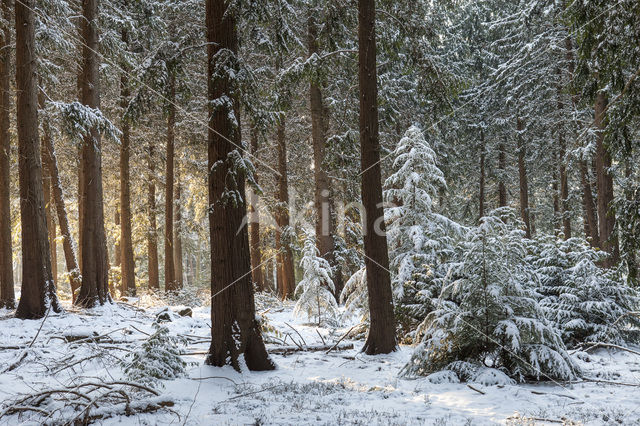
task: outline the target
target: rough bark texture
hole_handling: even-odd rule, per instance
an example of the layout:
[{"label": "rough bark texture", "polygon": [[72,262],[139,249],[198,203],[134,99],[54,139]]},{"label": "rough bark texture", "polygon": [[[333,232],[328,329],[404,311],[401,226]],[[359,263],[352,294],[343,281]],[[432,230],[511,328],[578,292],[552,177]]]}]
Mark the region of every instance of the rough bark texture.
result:
[{"label": "rough bark texture", "polygon": [[148,284],[149,289],[155,290],[159,290],[159,266],[157,240],[156,207],[155,164],[155,145],[152,137],[149,142],[148,163],[149,172],[148,187],[148,199],[147,203],[149,227],[147,234],[148,268],[149,279]]},{"label": "rough bark texture", "polygon": [[481,130],[480,136],[481,142],[480,165],[480,171],[479,194],[479,218],[485,217],[485,192],[486,176],[485,169],[486,153],[486,149],[484,137],[484,131]]},{"label": "rough bark texture", "polygon": [[587,162],[581,159],[580,164],[580,171],[582,187],[582,199],[584,212],[585,236],[589,241],[592,247],[600,247],[600,242],[596,209],[596,206],[588,173],[588,169]]},{"label": "rough bark texture", "polygon": [[16,55],[17,124],[19,155],[19,168],[22,256],[22,277],[21,296],[15,316],[24,319],[42,318],[50,307],[55,311],[60,310],[52,278],[42,181],[42,168],[40,156],[40,144],[38,128],[38,107],[35,52],[34,17],[35,0],[25,0],[15,3]]},{"label": "rough bark texture", "polygon": [[290,226],[288,184],[287,155],[285,125],[285,118],[283,115],[278,122],[277,127],[278,172],[278,192],[277,197],[278,203],[276,207],[276,220],[277,224],[275,237],[276,243],[278,271],[277,278],[277,286],[280,296],[284,299],[292,295],[295,288],[295,280],[293,260],[293,256],[289,241],[284,240],[283,233]]},{"label": "rough bark texture", "polygon": [[[85,138],[82,147],[82,156],[81,163],[83,179],[82,196],[84,201],[80,215],[82,219],[82,239],[81,243],[82,263],[82,284],[76,304],[86,307],[91,307],[111,301],[108,286],[108,257],[104,226],[103,194],[101,154],[101,136],[95,128]],[[82,90],[81,102],[85,105],[96,109],[100,108],[99,44],[98,25],[98,13],[97,0],[82,0],[83,19],[81,19],[83,48],[82,53],[83,63],[81,85]]]},{"label": "rough bark texture", "polygon": [[[558,148],[559,164],[558,168],[560,191],[559,195],[560,199],[560,212],[564,237],[565,241],[566,240],[572,237],[571,220],[571,215],[569,209],[569,204],[568,199],[569,195],[567,166],[566,161],[566,147],[565,132],[563,128],[558,129]],[[558,94],[558,109],[561,117],[565,115],[564,109],[564,103],[562,100],[562,89],[559,83],[557,92]],[[559,69],[557,74],[560,74]]]},{"label": "rough bark texture", "polygon": [[174,77],[171,75],[169,83],[169,97],[168,101],[166,159],[165,192],[165,231],[164,240],[165,260],[164,264],[165,276],[165,291],[173,291],[177,290],[175,275],[175,268],[173,254],[173,227],[174,223],[173,210],[174,186],[175,119],[175,84]]},{"label": "rough bark texture", "polygon": [[361,184],[362,202],[365,210],[364,227],[363,231],[366,273],[370,316],[370,329],[362,351],[368,354],[388,353],[396,349],[395,322],[390,277],[387,241],[383,217],[378,120],[376,54],[375,23],[375,0],[358,0],[359,77],[361,168]]},{"label": "rough bark texture", "polygon": [[51,174],[52,182],[52,194],[55,202],[55,206],[61,235],[66,268],[69,276],[73,302],[75,302],[78,291],[81,285],[81,278],[75,251],[75,245],[70,230],[60,177],[53,141],[49,138],[44,138],[45,145],[43,160],[46,164]]},{"label": "rough bark texture", "polygon": [[[121,263],[121,295],[136,296],[135,270],[135,263],[133,250],[132,231],[131,195],[130,184],[130,121],[125,113],[122,120],[122,132],[120,148],[120,237]],[[121,107],[125,112],[129,104],[130,90],[128,76],[124,73],[121,77]],[[126,31],[123,31],[122,39],[126,44],[128,41],[128,35]]]},{"label": "rough bark texture", "polygon": [[2,17],[6,23],[0,31],[0,308],[5,307],[11,309],[15,307],[15,298],[13,274],[11,221],[10,206],[10,162],[11,144],[9,131],[11,102],[10,83],[11,50],[9,47],[11,43],[11,31],[9,23],[11,18],[11,0],[2,0],[1,7]]},{"label": "rough bark texture", "polygon": [[[121,267],[122,259],[122,251],[120,245],[120,236],[118,236],[114,244],[114,265],[119,268]],[[116,229],[120,228],[121,223],[119,202],[116,206],[114,213],[114,224]]]},{"label": "rough bark texture", "polygon": [[174,243],[174,256],[175,278],[176,286],[178,289],[182,289],[184,284],[183,279],[183,256],[181,235],[182,229],[181,200],[181,191],[180,168],[179,161],[175,166],[175,176],[176,184],[174,198],[175,214],[174,231],[174,235],[173,239]]},{"label": "rough bark texture", "polygon": [[[218,366],[230,365],[239,371],[241,355],[250,370],[267,370],[275,368],[266,351],[258,322],[256,321],[253,288],[250,275],[250,258],[247,226],[242,221],[246,213],[245,187],[245,176],[236,166],[240,139],[238,100],[234,98],[233,82],[216,68],[228,65],[228,55],[237,53],[238,45],[235,14],[233,10],[228,10],[228,3],[224,0],[206,0],[206,12],[208,71],[207,75],[209,107],[208,154],[209,173],[208,177],[210,238],[211,244],[211,295],[212,343],[205,363]],[[223,102],[214,107],[213,102],[225,96],[230,102]],[[234,197],[224,196],[233,190]]]},{"label": "rough bark texture", "polygon": [[611,158],[607,149],[604,145],[604,132],[605,128],[604,117],[607,100],[606,95],[601,91],[597,94],[594,108],[595,112],[595,118],[594,123],[598,132],[596,138],[596,156],[597,200],[597,205],[599,224],[600,247],[612,255],[604,262],[605,266],[610,267],[616,265],[619,259],[619,251],[617,238],[614,234],[615,222],[615,213],[609,209],[614,197],[613,188],[613,179],[609,170],[611,166]]},{"label": "rough bark texture", "polygon": [[498,147],[498,171],[499,175],[498,178],[498,207],[506,207],[507,203],[507,193],[506,186],[504,181],[506,170],[506,157],[505,144],[501,142]]},{"label": "rough bark texture", "polygon": [[530,215],[529,195],[528,188],[528,179],[525,162],[526,154],[526,147],[524,143],[522,134],[523,128],[522,120],[518,117],[517,121],[518,157],[519,180],[520,194],[520,207],[521,217],[525,225],[525,234],[526,238],[531,238],[532,234]]},{"label": "rough bark texture", "polygon": [[44,127],[41,149],[41,156],[43,175],[43,194],[45,205],[45,211],[48,235],[50,253],[52,277],[54,285],[57,289],[58,282],[57,277],[57,254],[56,231],[56,225],[54,215],[54,201],[52,193],[52,182],[51,173],[47,163],[44,159],[45,155],[45,144],[44,139],[50,139],[48,123],[44,123],[43,127]]},{"label": "rough bark texture", "polygon": [[[262,266],[261,267],[262,259],[260,240],[260,227],[258,207],[259,198],[256,192],[250,188],[249,191],[249,219],[250,247],[251,261],[252,281],[261,292],[266,290]],[[258,146],[258,133],[256,129],[252,127],[251,132],[251,142],[250,149],[253,156],[257,156]],[[258,184],[259,178],[257,171],[254,174],[254,181]]]}]

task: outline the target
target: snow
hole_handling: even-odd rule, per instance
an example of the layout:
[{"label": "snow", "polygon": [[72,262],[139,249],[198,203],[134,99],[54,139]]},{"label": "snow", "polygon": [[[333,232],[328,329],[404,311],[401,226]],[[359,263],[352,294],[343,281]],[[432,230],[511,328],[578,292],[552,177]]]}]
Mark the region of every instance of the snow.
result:
[{"label": "snow", "polygon": [[[498,370],[482,369],[470,384],[457,382],[455,374],[446,371],[411,380],[399,377],[399,371],[410,358],[413,348],[402,345],[396,353],[370,357],[357,351],[364,342],[346,339],[341,343],[354,343],[355,349],[329,352],[298,352],[288,355],[271,355],[278,367],[275,371],[238,373],[229,367],[217,368],[204,365],[204,354],[209,347],[210,312],[208,307],[193,307],[193,317],[171,316],[173,321],[162,323],[172,335],[190,341],[186,347],[187,377],[161,381],[160,397],[140,395],[133,405],[142,407],[145,402],[172,400],[174,406],[156,412],[125,416],[123,407],[109,408],[102,405],[99,410],[111,416],[99,424],[183,424],[194,425],[225,424],[475,424],[527,424],[529,418],[572,421],[592,425],[640,422],[640,408],[636,387],[591,382],[569,383],[534,383],[517,385]],[[50,314],[46,320],[26,321],[13,318],[10,311],[0,309],[0,372],[17,361],[24,351],[28,356],[17,367],[0,375],[0,413],[19,394],[86,381],[114,381],[126,379],[119,361],[131,350],[138,350],[154,329],[152,324],[159,307],[137,308],[123,303],[90,310],[77,310],[67,305],[64,314]],[[293,340],[302,345],[314,346],[337,341],[354,323],[346,323],[340,328],[319,328],[293,315],[293,302],[273,303],[268,309],[259,309],[259,314],[289,346]],[[571,355],[587,377],[612,382],[640,384],[640,356],[628,352],[601,350],[588,352],[576,352]],[[0,417],[1,425],[40,424],[41,420],[24,414]],[[92,335],[94,339],[67,342],[63,336]],[[46,409],[59,409],[63,403],[59,401]],[[78,361],[93,355],[97,356],[74,365]],[[177,306],[170,306],[173,313],[181,309]],[[268,343],[268,349],[277,347],[276,343]]]}]

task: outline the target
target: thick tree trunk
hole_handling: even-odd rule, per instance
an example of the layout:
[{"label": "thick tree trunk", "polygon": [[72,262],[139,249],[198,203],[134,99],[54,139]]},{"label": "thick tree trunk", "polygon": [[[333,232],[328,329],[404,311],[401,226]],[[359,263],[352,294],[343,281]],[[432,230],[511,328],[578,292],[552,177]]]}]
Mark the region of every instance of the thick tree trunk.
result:
[{"label": "thick tree trunk", "polygon": [[15,307],[15,298],[13,274],[11,221],[10,206],[10,165],[11,143],[9,131],[10,125],[11,94],[10,90],[11,56],[11,31],[9,23],[11,19],[11,0],[2,0],[1,6],[2,18],[5,22],[0,33],[0,308],[4,307],[11,309]]},{"label": "thick tree trunk", "polygon": [[[327,119],[321,89],[319,83],[312,79],[310,83],[310,107],[312,123],[312,136],[314,165],[315,201],[316,222],[315,227],[317,248],[320,256],[327,260],[335,270],[334,244],[331,193],[329,180],[324,163],[326,140]],[[317,39],[317,26],[314,15],[310,15],[308,19],[308,52],[309,56],[317,54],[319,49]],[[337,301],[342,288],[342,278],[334,276],[335,294]]]},{"label": "thick tree trunk", "polygon": [[365,211],[363,234],[366,272],[370,317],[370,329],[362,351],[368,354],[388,353],[396,349],[395,320],[390,279],[388,251],[383,212],[378,123],[376,52],[375,23],[375,0],[358,0],[359,79],[361,166],[361,185],[362,201]]},{"label": "thick tree trunk", "polygon": [[52,182],[52,194],[55,201],[55,206],[62,239],[62,243],[66,267],[69,277],[73,301],[75,302],[78,291],[81,285],[81,278],[75,251],[75,245],[71,234],[62,188],[54,146],[51,138],[44,138],[45,145],[43,160],[51,174]]},{"label": "thick tree trunk", "polygon": [[481,130],[480,135],[481,141],[480,164],[480,171],[479,194],[479,218],[485,217],[485,185],[486,175],[485,171],[486,153],[486,149],[484,136],[484,132],[485,131]]},{"label": "thick tree trunk", "polygon": [[[230,365],[239,371],[241,357],[250,370],[267,370],[276,368],[267,354],[256,317],[253,288],[250,275],[250,259],[247,227],[243,219],[246,214],[245,179],[242,171],[236,168],[235,156],[240,154],[239,104],[235,96],[234,83],[226,73],[220,72],[219,68],[228,66],[228,58],[224,55],[237,54],[238,46],[235,11],[230,9],[227,0],[206,0],[206,11],[208,70],[207,74],[209,107],[208,156],[209,221],[211,246],[211,299],[212,341],[206,361],[209,365],[219,366]],[[227,103],[220,103],[214,108],[214,102],[222,97],[232,100],[233,107]],[[233,200],[223,195],[232,190],[236,195]],[[228,179],[228,175],[233,175],[235,179]]]},{"label": "thick tree trunk", "polygon": [[22,319],[32,319],[44,317],[48,309],[60,310],[51,273],[51,267],[45,211],[38,125],[38,108],[35,47],[35,22],[33,10],[36,6],[34,0],[25,0],[15,3],[16,55],[17,125],[19,152],[19,170],[22,252],[22,277],[21,296],[15,316]]},{"label": "thick tree trunk", "polygon": [[[122,126],[122,132],[120,148],[120,220],[121,280],[121,295],[136,296],[135,270],[135,263],[133,250],[132,231],[132,223],[130,185],[130,121],[126,115],[130,94],[130,90],[128,78],[127,74],[122,74],[121,79],[121,108],[123,109]],[[123,31],[122,39],[126,44],[128,41],[128,35],[126,31]]]},{"label": "thick tree trunk", "polygon": [[278,203],[276,207],[276,244],[278,267],[278,288],[280,296],[284,299],[291,297],[295,289],[295,279],[293,259],[290,243],[287,239],[283,238],[283,234],[290,226],[288,183],[287,156],[285,125],[285,118],[283,114],[279,119],[277,127],[278,174]]},{"label": "thick tree trunk", "polygon": [[[108,286],[108,256],[104,226],[103,193],[101,155],[101,137],[96,127],[85,138],[82,146],[83,206],[80,214],[82,218],[82,240],[81,244],[82,260],[82,284],[78,298],[76,302],[79,306],[91,307],[111,301]],[[97,0],[83,0],[82,6],[83,14],[82,24],[83,58],[82,79],[81,83],[82,91],[81,102],[88,107],[100,109],[99,43],[98,26],[98,11]]]},{"label": "thick tree trunk", "polygon": [[152,290],[159,290],[159,266],[157,240],[156,207],[155,180],[155,147],[153,139],[151,137],[149,142],[148,163],[149,172],[148,185],[148,199],[147,203],[149,227],[147,234],[148,266],[149,281],[147,286]]},{"label": "thick tree trunk", "polygon": [[166,165],[165,188],[165,234],[164,239],[165,261],[164,265],[165,273],[165,291],[173,291],[177,290],[175,275],[175,268],[173,254],[173,231],[174,219],[173,214],[174,180],[175,120],[175,81],[173,75],[169,77],[169,90],[167,126]]},{"label": "thick tree trunk", "polygon": [[[257,193],[251,188],[249,188],[249,213],[251,268],[252,274],[252,281],[261,292],[266,290],[261,263],[262,263],[262,258],[260,242],[260,225],[258,207],[259,198]],[[255,127],[251,129],[251,154],[256,157],[258,153],[258,133]],[[258,184],[259,178],[257,171],[254,174],[254,181]]]},{"label": "thick tree trunk", "polygon": [[614,234],[615,222],[615,213],[609,209],[614,198],[613,187],[613,179],[609,169],[611,166],[611,158],[606,147],[604,145],[604,135],[605,125],[604,120],[605,109],[608,102],[605,93],[601,91],[597,94],[594,108],[595,112],[595,118],[594,123],[598,132],[596,138],[596,158],[597,196],[597,205],[599,224],[600,247],[612,255],[604,262],[606,267],[611,267],[617,264],[619,259],[619,251],[617,238]]},{"label": "thick tree trunk", "polygon": [[174,256],[175,276],[176,286],[178,289],[182,289],[184,284],[183,279],[183,256],[181,235],[182,229],[181,200],[181,191],[180,168],[179,161],[175,166],[175,171],[176,185],[174,197],[175,201],[175,216],[174,235],[173,239],[174,243]]},{"label": "thick tree trunk", "polygon": [[498,147],[498,174],[499,172],[498,181],[498,207],[507,207],[507,194],[506,185],[504,181],[506,173],[506,157],[505,144],[501,142]]},{"label": "thick tree trunk", "polygon": [[519,180],[520,194],[520,207],[521,217],[525,225],[525,234],[526,238],[531,238],[532,234],[530,215],[529,195],[528,188],[528,180],[525,161],[526,155],[526,147],[522,136],[523,126],[522,120],[518,117],[517,121],[518,157]]}]

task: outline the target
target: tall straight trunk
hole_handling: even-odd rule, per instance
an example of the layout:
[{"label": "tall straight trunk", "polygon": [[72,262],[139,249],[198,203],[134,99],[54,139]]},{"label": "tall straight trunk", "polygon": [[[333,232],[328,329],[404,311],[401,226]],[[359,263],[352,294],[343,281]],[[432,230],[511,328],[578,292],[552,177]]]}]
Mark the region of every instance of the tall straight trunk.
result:
[{"label": "tall straight trunk", "polygon": [[615,222],[615,213],[609,209],[614,198],[613,185],[613,178],[610,171],[611,163],[611,158],[607,149],[604,145],[605,116],[604,116],[607,103],[607,97],[601,90],[596,96],[595,106],[594,104],[595,118],[594,123],[598,132],[596,138],[596,156],[597,200],[597,205],[599,224],[600,247],[612,255],[604,262],[605,266],[610,267],[616,265],[619,259],[619,251],[617,238],[614,234]]},{"label": "tall straight trunk", "polygon": [[[115,242],[114,247],[114,265],[119,268],[121,267],[122,259],[122,252],[120,244],[120,236],[118,236]],[[121,225],[120,209],[119,202],[116,206],[114,213],[114,224],[117,230]],[[122,293],[123,295],[126,293]]]},{"label": "tall straight trunk", "polygon": [[57,160],[53,143],[50,137],[42,139],[46,145],[43,151],[43,161],[46,165],[51,175],[52,183],[52,192],[61,236],[66,268],[69,277],[73,301],[75,302],[79,288],[81,287],[81,277],[75,250],[75,245],[71,233],[64,199]]},{"label": "tall straight trunk", "polygon": [[486,153],[486,149],[484,137],[484,132],[482,129],[480,134],[481,142],[480,165],[480,171],[479,194],[479,217],[481,218],[485,216],[485,183],[486,175],[485,171]]},{"label": "tall straight trunk", "polygon": [[[262,267],[262,258],[260,242],[260,225],[258,207],[259,199],[258,195],[254,190],[250,188],[249,193],[249,225],[250,249],[251,261],[252,281],[261,292],[266,290]],[[250,143],[251,154],[255,157],[258,153],[258,131],[254,126],[251,130],[251,145]],[[258,184],[259,178],[257,171],[254,174],[254,181]]]},{"label": "tall straight trunk", "polygon": [[395,320],[390,279],[388,251],[383,212],[378,121],[376,53],[375,22],[375,0],[358,0],[359,85],[360,111],[359,118],[361,155],[361,186],[362,202],[365,210],[364,227],[364,248],[370,319],[370,328],[363,350],[367,354],[376,354],[387,353],[396,350]]},{"label": "tall straight trunk", "polygon": [[22,319],[32,319],[44,317],[48,309],[60,310],[52,278],[44,199],[38,123],[38,108],[35,47],[35,22],[33,10],[36,6],[34,0],[25,0],[15,3],[16,56],[17,126],[19,153],[19,168],[22,256],[22,278],[21,295],[15,316]]},{"label": "tall straight trunk", "polygon": [[[565,133],[563,128],[560,128],[558,134],[558,146],[559,164],[558,168],[560,189],[560,207],[562,224],[564,239],[566,240],[572,237],[571,222],[571,217],[569,209],[569,203],[568,199],[569,195],[568,184],[568,178],[566,158],[566,146]],[[559,82],[557,91],[559,116],[564,118],[565,114],[564,102],[562,100],[562,89]],[[559,69],[557,74],[561,75]]]},{"label": "tall straight trunk", "polygon": [[4,307],[11,309],[15,307],[15,298],[13,274],[12,243],[10,201],[10,163],[11,143],[9,131],[10,127],[10,119],[9,115],[11,107],[10,78],[11,68],[11,29],[9,23],[11,19],[11,0],[3,0],[0,5],[2,17],[5,23],[0,33],[0,308]]},{"label": "tall straight trunk", "polygon": [[498,147],[498,169],[499,173],[498,182],[498,207],[507,207],[507,194],[506,185],[504,181],[506,172],[506,152],[504,143],[500,143]]},{"label": "tall straight trunk", "polygon": [[283,239],[283,232],[290,226],[289,207],[288,180],[286,139],[285,128],[285,118],[283,114],[279,119],[277,127],[278,174],[278,204],[276,208],[276,244],[278,267],[278,288],[280,296],[285,299],[291,296],[295,288],[295,278],[293,260],[293,255],[291,250],[290,241]]},{"label": "tall straight trunk", "polygon": [[184,284],[183,279],[183,260],[182,241],[181,237],[182,229],[181,200],[181,191],[180,168],[179,161],[175,166],[175,175],[176,185],[174,197],[175,215],[174,235],[173,239],[174,243],[174,255],[175,277],[176,285],[178,289],[182,289]]},{"label": "tall straight trunk", "polygon": [[[335,268],[334,244],[331,194],[329,180],[324,163],[325,155],[327,120],[321,89],[319,83],[312,79],[310,83],[309,99],[312,124],[312,136],[314,167],[314,177],[315,189],[314,193],[316,218],[315,230],[316,234],[316,243],[319,255],[328,261],[332,268]],[[314,15],[310,15],[308,19],[308,55],[311,56],[318,53],[317,26]],[[335,296],[337,301],[342,289],[335,285]],[[341,277],[333,277],[334,284],[341,284]]]},{"label": "tall straight trunk", "polygon": [[156,207],[155,164],[155,143],[151,137],[149,143],[148,160],[149,176],[147,190],[148,188],[148,194],[147,207],[149,226],[147,233],[148,267],[149,280],[148,285],[149,289],[154,290],[159,290],[159,266],[157,240]]},{"label": "tall straight trunk", "polygon": [[528,187],[528,180],[525,161],[526,155],[526,147],[524,142],[522,133],[523,131],[523,125],[522,120],[518,117],[517,122],[518,158],[519,179],[520,195],[520,207],[521,217],[525,225],[525,234],[526,238],[531,238],[532,234],[530,215],[530,211]]},{"label": "tall straight trunk", "polygon": [[[130,90],[128,77],[124,72],[121,77],[121,108],[123,109],[122,130],[120,149],[120,231],[121,271],[121,295],[136,296],[135,269],[135,263],[133,250],[132,231],[132,222],[130,186],[130,121],[126,113],[129,101]],[[128,43],[128,35],[126,31],[123,31],[122,39],[124,43]]]},{"label": "tall straight trunk", "polygon": [[[82,240],[81,244],[82,262],[82,284],[76,303],[81,306],[91,307],[111,301],[108,285],[108,255],[105,236],[104,223],[101,151],[101,137],[97,128],[93,128],[83,141],[81,163],[83,179],[83,205],[80,214],[82,218]],[[82,90],[81,102],[86,106],[96,109],[100,108],[99,42],[98,27],[98,9],[97,0],[83,0],[82,7],[83,14],[82,25],[82,36],[83,46],[82,53],[83,63],[81,84]]]},{"label": "tall straight trunk", "polygon": [[[206,14],[208,66],[207,74],[209,109],[208,150],[208,175],[211,266],[211,325],[212,339],[206,363],[215,366],[231,365],[239,371],[241,358],[250,370],[268,370],[276,368],[267,354],[256,317],[253,288],[250,275],[250,258],[247,226],[243,223],[246,214],[245,177],[236,167],[235,155],[240,154],[239,102],[235,94],[234,82],[228,72],[221,72],[221,66],[227,71],[229,60],[228,55],[237,55],[238,48],[235,9],[229,9],[229,2],[225,0],[206,0]],[[213,102],[224,97],[232,101],[232,106],[227,102],[219,102],[215,108]],[[233,191],[236,195],[233,200],[223,195],[228,191]],[[227,179],[231,173],[236,179]]]},{"label": "tall straight trunk", "polygon": [[165,291],[173,291],[177,290],[175,275],[175,268],[173,254],[173,227],[174,223],[173,210],[174,186],[174,172],[175,128],[175,78],[172,73],[169,79],[169,90],[167,126],[166,163],[165,190],[165,232],[164,239],[165,261],[164,265],[165,273]]},{"label": "tall straight trunk", "polygon": [[[632,285],[637,285],[639,269],[637,253],[629,239],[632,238],[628,236],[626,244],[630,249],[626,249],[624,255],[625,256],[628,269],[628,282],[632,283]],[[633,188],[630,184],[633,179],[633,173],[632,169],[631,158],[625,158],[625,180],[627,184],[624,189],[625,199],[629,202],[633,203],[635,197]],[[635,226],[627,231],[631,235],[637,235],[634,233],[638,232],[638,225],[633,225]],[[631,149],[630,144],[629,145],[629,149]]]},{"label": "tall straight trunk", "polygon": [[583,188],[582,195],[583,206],[585,217],[584,216],[585,230],[585,237],[589,240],[591,247],[600,247],[600,241],[596,209],[596,205],[593,194],[588,171],[588,166],[586,160],[580,160],[580,171],[582,187]]},{"label": "tall straight trunk", "polygon": [[[51,264],[51,270],[53,283],[56,288],[58,283],[57,276],[57,255],[56,232],[56,225],[54,215],[54,201],[51,189],[52,189],[52,180],[50,171],[48,165],[44,160],[46,143],[42,140],[41,149],[41,156],[43,175],[43,195],[45,203],[45,213],[47,226]],[[43,139],[50,138],[50,134],[48,132],[48,126],[45,122]]]},{"label": "tall straight trunk", "polygon": [[559,165],[558,154],[556,150],[553,150],[553,162],[555,166],[552,173],[552,187],[553,209],[553,226],[555,235],[559,235],[561,227],[560,195],[560,186],[558,170],[559,170]]}]

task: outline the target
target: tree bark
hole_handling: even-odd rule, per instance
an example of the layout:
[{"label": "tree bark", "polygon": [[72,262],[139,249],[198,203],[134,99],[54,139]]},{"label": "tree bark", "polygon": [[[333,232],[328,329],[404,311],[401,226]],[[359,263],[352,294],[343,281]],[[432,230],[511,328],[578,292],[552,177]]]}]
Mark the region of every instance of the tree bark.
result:
[{"label": "tree bark", "polygon": [[175,275],[175,268],[173,254],[173,231],[174,219],[173,215],[174,181],[175,117],[175,78],[172,74],[169,78],[169,97],[168,102],[166,160],[165,195],[165,242],[164,246],[165,252],[165,261],[164,265],[165,273],[165,292],[173,291],[177,290]]},{"label": "tree bark", "polygon": [[11,56],[11,29],[9,23],[11,19],[11,0],[2,0],[1,7],[2,18],[5,22],[0,33],[0,308],[4,307],[10,309],[15,308],[15,296],[13,274],[12,243],[10,201],[10,165],[11,143],[9,131],[10,126],[11,95],[10,90]]},{"label": "tree bark", "polygon": [[43,135],[41,147],[41,156],[43,175],[43,195],[45,203],[45,212],[47,227],[50,253],[52,277],[54,286],[57,288],[58,281],[57,278],[57,255],[56,232],[56,225],[54,215],[54,200],[52,192],[52,182],[51,171],[48,164],[44,159],[46,154],[45,149],[46,143],[44,139],[51,139],[48,123],[43,123]]},{"label": "tree bark", "polygon": [[[133,250],[132,231],[132,223],[130,183],[130,121],[126,112],[128,107],[130,95],[130,91],[128,75],[126,74],[127,66],[124,66],[124,71],[121,77],[121,92],[120,97],[121,107],[123,111],[122,122],[122,134],[120,148],[120,216],[121,214],[120,235],[121,265],[121,295],[136,296],[135,270],[135,263]],[[128,34],[126,30],[122,31],[122,39],[125,44],[128,44]]]},{"label": "tree bark", "polygon": [[591,247],[600,247],[600,242],[596,209],[596,206],[588,173],[588,168],[586,160],[580,160],[580,171],[582,187],[583,188],[582,195],[583,207],[584,211],[585,237],[589,240]]},{"label": "tree bark", "polygon": [[[227,72],[220,72],[220,67],[228,67],[228,55],[237,55],[238,45],[235,10],[230,9],[227,0],[206,0],[206,24],[207,30],[209,122],[208,137],[208,164],[209,216],[211,249],[211,299],[212,341],[205,363],[216,366],[230,365],[239,371],[241,356],[250,370],[269,370],[275,368],[266,351],[255,312],[254,296],[250,273],[250,259],[247,227],[243,221],[246,214],[245,179],[244,172],[236,167],[240,153],[239,102],[235,96],[234,83]],[[231,101],[214,103],[222,98]],[[231,192],[235,197],[225,196]]]},{"label": "tree bark", "polygon": [[[252,281],[261,292],[266,290],[261,263],[262,263],[262,258],[260,242],[260,225],[258,208],[259,198],[257,193],[251,188],[249,188],[249,197],[250,249],[251,261]],[[258,132],[255,127],[251,129],[251,154],[255,157],[258,153]],[[259,178],[257,171],[254,174],[254,181],[258,184]]]},{"label": "tree bark", "polygon": [[506,157],[505,144],[501,142],[498,147],[498,169],[499,173],[498,180],[498,207],[507,207],[507,193],[506,186],[504,180],[506,172]]},{"label": "tree bark", "polygon": [[45,202],[43,194],[42,166],[40,155],[40,144],[38,124],[38,108],[35,47],[35,22],[33,10],[36,6],[34,0],[24,0],[15,4],[16,54],[17,124],[19,151],[19,168],[22,256],[22,278],[21,295],[16,314],[16,318],[31,319],[44,317],[48,309],[60,310],[52,278],[50,257],[45,212]]},{"label": "tree bark", "polygon": [[278,174],[278,188],[276,212],[276,220],[277,224],[275,237],[276,241],[277,258],[278,266],[278,288],[280,296],[284,299],[291,297],[295,289],[295,279],[293,259],[290,243],[282,234],[290,227],[288,183],[287,156],[285,124],[285,117],[283,114],[279,119],[277,127]]},{"label": "tree bark", "polygon": [[175,166],[175,175],[176,185],[174,197],[175,201],[175,210],[174,235],[173,239],[174,243],[174,261],[176,286],[178,289],[182,289],[184,284],[183,279],[183,256],[181,235],[182,229],[181,200],[181,191],[180,168],[179,161]]},{"label": "tree bark", "polygon": [[55,201],[55,206],[62,239],[62,243],[66,267],[69,277],[73,302],[76,300],[78,291],[81,286],[81,278],[75,251],[75,245],[71,233],[61,183],[53,141],[49,138],[44,138],[46,145],[44,150],[43,161],[47,166],[51,174],[52,182],[52,194]]},{"label": "tree bark", "polygon": [[525,225],[525,238],[531,238],[532,234],[530,215],[529,197],[528,188],[528,180],[525,161],[526,155],[526,147],[522,136],[523,128],[522,120],[518,117],[517,121],[518,157],[519,180],[520,194],[520,207],[521,217]]},{"label": "tree bark", "polygon": [[367,354],[376,354],[387,353],[396,350],[395,320],[390,279],[388,251],[383,212],[378,121],[376,53],[375,22],[375,0],[358,0],[359,83],[360,115],[359,119],[361,154],[361,187],[362,201],[365,211],[363,234],[366,272],[370,317],[370,328],[363,350]]},{"label": "tree bark", "polygon": [[[560,208],[564,239],[566,240],[572,237],[571,222],[571,215],[569,209],[569,198],[567,165],[565,157],[566,155],[566,143],[564,129],[560,128],[558,132],[558,139],[559,143],[558,147],[559,151],[559,170],[558,170],[560,182]],[[557,91],[559,116],[563,117],[565,116],[564,107],[564,103],[562,100],[562,92],[560,84],[559,82]],[[557,74],[561,75],[559,69]]]},{"label": "tree bark", "polygon": [[608,102],[605,93],[601,91],[597,94],[594,108],[595,112],[595,118],[594,123],[597,129],[596,144],[596,166],[597,188],[598,193],[597,202],[599,225],[600,247],[611,255],[603,264],[607,267],[611,267],[617,265],[619,258],[619,251],[617,238],[614,234],[615,222],[615,213],[609,209],[614,198],[613,187],[613,178],[610,171],[611,163],[611,158],[607,149],[604,145],[604,131],[606,126],[604,120],[605,109]]},{"label": "tree bark", "polygon": [[480,135],[481,142],[480,163],[480,171],[479,194],[479,218],[485,217],[485,183],[486,175],[485,171],[486,153],[486,149],[484,136],[484,132],[485,131],[481,130]]},{"label": "tree bark", "polygon": [[[122,252],[120,244],[120,240],[121,236],[119,234],[115,240],[114,249],[114,265],[119,268],[121,268],[122,260]],[[120,208],[119,201],[115,208],[114,215],[114,224],[117,230],[121,225]],[[125,295],[124,291],[122,294]]]},{"label": "tree bark", "polygon": [[148,186],[148,200],[147,202],[149,226],[147,234],[148,266],[149,281],[147,286],[152,290],[159,290],[159,266],[157,240],[156,207],[155,164],[155,145],[152,137],[149,141],[148,164],[149,171]]},{"label": "tree bark", "polygon": [[[93,128],[83,141],[81,163],[83,179],[83,205],[80,213],[82,220],[82,240],[81,244],[82,262],[82,284],[76,304],[88,308],[111,301],[108,285],[108,258],[104,226],[103,194],[101,154],[101,137],[97,128]],[[81,20],[83,48],[82,53],[83,63],[81,84],[82,92],[81,101],[84,105],[96,109],[100,108],[99,44],[98,25],[98,11],[97,0],[83,0],[82,5],[83,16]]]}]

